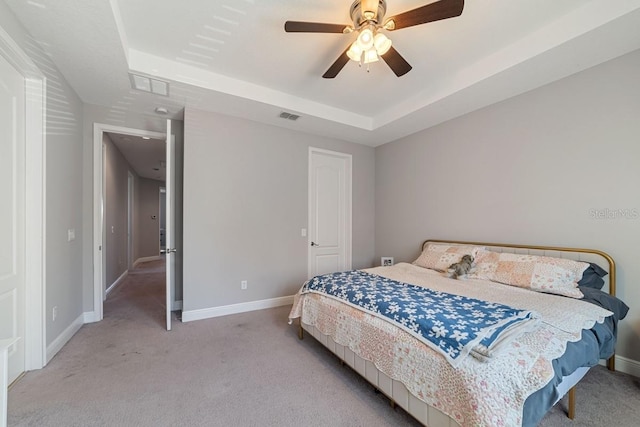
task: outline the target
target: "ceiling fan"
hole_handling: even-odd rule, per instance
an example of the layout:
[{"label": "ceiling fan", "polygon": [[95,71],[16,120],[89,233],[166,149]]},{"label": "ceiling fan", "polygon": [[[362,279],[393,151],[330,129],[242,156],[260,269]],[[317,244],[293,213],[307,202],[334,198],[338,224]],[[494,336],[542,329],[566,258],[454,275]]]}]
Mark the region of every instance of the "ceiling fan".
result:
[{"label": "ceiling fan", "polygon": [[350,59],[362,64],[368,64],[383,59],[398,77],[402,76],[410,71],[412,67],[392,46],[391,41],[381,30],[391,31],[440,20],[460,16],[464,7],[464,0],[442,0],[419,7],[391,17],[385,20],[386,6],[386,0],[357,0],[351,5],[350,14],[353,25],[348,25],[294,21],[285,21],[285,32],[332,33],[341,33],[348,34],[354,32],[358,33],[357,39],[349,46],[322,76],[324,78],[335,78]]}]

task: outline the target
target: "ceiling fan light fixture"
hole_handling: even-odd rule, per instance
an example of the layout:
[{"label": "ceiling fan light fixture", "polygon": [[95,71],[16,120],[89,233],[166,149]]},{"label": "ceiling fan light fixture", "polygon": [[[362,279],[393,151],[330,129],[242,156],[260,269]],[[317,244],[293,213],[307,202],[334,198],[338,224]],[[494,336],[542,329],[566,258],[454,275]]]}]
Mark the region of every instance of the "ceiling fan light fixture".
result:
[{"label": "ceiling fan light fixture", "polygon": [[363,50],[360,46],[356,40],[355,43],[354,41],[349,49],[348,48],[347,54],[350,59],[357,62],[360,62],[362,57]]},{"label": "ceiling fan light fixture", "polygon": [[382,33],[378,32],[374,38],[374,45],[378,55],[383,55],[388,52],[391,47],[392,42],[387,36]]},{"label": "ceiling fan light fixture", "polygon": [[379,60],[379,56],[378,53],[375,48],[372,48],[364,52],[363,63],[367,64],[375,62]]},{"label": "ceiling fan light fixture", "polygon": [[373,46],[374,42],[374,35],[373,31],[369,28],[364,28],[360,33],[357,38],[357,42],[360,48],[364,51],[368,50]]}]

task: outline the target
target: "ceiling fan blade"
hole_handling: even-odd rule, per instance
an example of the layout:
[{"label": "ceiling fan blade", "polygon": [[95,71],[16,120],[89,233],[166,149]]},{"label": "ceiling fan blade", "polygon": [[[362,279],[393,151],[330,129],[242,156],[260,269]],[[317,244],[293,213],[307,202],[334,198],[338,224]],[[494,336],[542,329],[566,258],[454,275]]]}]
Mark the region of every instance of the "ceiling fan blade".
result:
[{"label": "ceiling fan blade", "polygon": [[399,14],[391,17],[385,22],[394,21],[395,25],[388,30],[395,30],[454,17],[461,15],[464,7],[464,0],[442,0]]},{"label": "ceiling fan blade", "polygon": [[399,54],[395,48],[391,47],[388,52],[381,56],[396,75],[398,78],[409,72],[413,67]]},{"label": "ceiling fan blade", "polygon": [[343,33],[348,26],[339,24],[317,23],[312,22],[290,21],[286,21],[284,27],[286,32],[299,32],[322,33]]},{"label": "ceiling fan blade", "polygon": [[328,79],[335,78],[337,75],[344,67],[349,60],[347,53],[349,46],[338,58],[323,75],[322,77]]}]

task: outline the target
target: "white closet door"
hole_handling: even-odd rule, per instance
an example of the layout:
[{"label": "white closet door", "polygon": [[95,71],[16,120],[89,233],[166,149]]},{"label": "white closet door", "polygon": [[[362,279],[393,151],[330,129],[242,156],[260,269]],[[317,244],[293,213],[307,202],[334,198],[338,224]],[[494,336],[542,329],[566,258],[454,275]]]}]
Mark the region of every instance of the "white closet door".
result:
[{"label": "white closet door", "polygon": [[351,269],[351,155],[313,148],[310,148],[309,167],[309,232],[308,273],[309,277],[321,274]]},{"label": "white closet door", "polygon": [[10,383],[18,377],[25,369],[25,318],[26,314],[25,295],[26,288],[25,271],[25,250],[26,246],[25,223],[26,214],[25,203],[25,91],[25,78],[0,55],[0,199],[2,203],[0,210],[0,341],[12,342],[8,349],[8,367],[6,380]]}]

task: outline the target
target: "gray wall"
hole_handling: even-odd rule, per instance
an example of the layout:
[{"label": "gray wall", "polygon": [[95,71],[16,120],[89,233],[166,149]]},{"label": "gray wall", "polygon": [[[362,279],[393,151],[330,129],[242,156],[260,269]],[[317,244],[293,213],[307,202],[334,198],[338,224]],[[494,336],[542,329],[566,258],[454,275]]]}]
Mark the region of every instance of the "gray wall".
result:
[{"label": "gray wall", "polygon": [[[106,260],[104,268],[106,280],[105,284],[106,290],[128,269],[127,252],[127,245],[128,223],[127,217],[128,207],[128,174],[131,169],[129,164],[108,136],[104,133],[103,137],[104,153],[104,185],[105,189],[104,202],[104,219],[106,232],[104,246]],[[134,194],[138,196],[139,192],[134,190]]]},{"label": "gray wall", "polygon": [[[29,56],[47,78],[46,100],[45,169],[46,205],[45,226],[46,252],[45,269],[46,299],[45,303],[46,345],[49,345],[82,314],[82,244],[83,240],[82,215],[82,127],[83,115],[81,101],[67,83],[51,60],[41,49],[37,41],[32,38],[20,24],[5,2],[0,2],[0,25]],[[68,229],[74,229],[76,238],[68,243],[67,234]],[[58,306],[58,317],[53,323],[51,314],[54,306]]]},{"label": "gray wall", "polygon": [[640,182],[640,145],[637,140],[640,133],[640,50],[625,56],[517,97],[483,109],[376,149],[376,256],[395,256],[397,261],[411,261],[418,255],[421,242],[427,238],[436,238],[597,248],[606,251],[616,259],[618,268],[618,296],[632,306],[628,318],[621,323],[617,354],[640,362],[640,310],[636,304],[640,299],[638,249],[640,234],[640,215],[602,219],[593,218],[592,210],[640,209],[638,186]]},{"label": "gray wall", "polygon": [[[310,135],[218,114],[186,109],[185,114],[184,188],[184,310],[193,310],[292,295],[299,289],[307,274],[307,237],[301,237],[301,228],[307,228],[307,199],[308,147],[312,146],[353,154],[353,268],[369,267],[373,264],[374,232],[374,148]],[[240,290],[240,280],[248,280],[248,290]]]}]

